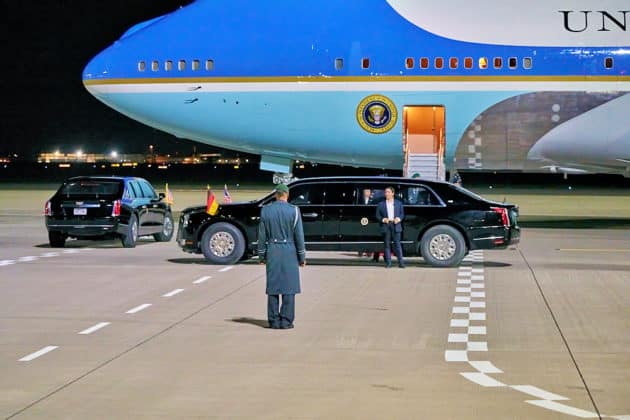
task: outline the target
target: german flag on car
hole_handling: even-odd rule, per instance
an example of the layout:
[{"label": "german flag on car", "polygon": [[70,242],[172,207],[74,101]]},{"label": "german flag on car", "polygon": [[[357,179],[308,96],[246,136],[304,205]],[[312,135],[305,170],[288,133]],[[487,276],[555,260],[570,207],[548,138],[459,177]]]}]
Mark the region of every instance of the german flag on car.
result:
[{"label": "german flag on car", "polygon": [[209,185],[207,188],[207,207],[206,212],[210,215],[216,215],[218,211],[219,207],[219,205],[213,192]]}]

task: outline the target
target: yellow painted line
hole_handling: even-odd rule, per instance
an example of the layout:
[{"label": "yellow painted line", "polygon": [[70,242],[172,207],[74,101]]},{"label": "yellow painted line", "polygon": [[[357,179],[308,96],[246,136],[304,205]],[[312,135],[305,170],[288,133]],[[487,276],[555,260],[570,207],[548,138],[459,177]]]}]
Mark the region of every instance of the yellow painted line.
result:
[{"label": "yellow painted line", "polygon": [[582,76],[293,76],[271,77],[202,77],[162,78],[127,78],[97,79],[83,80],[84,85],[133,84],[197,83],[285,83],[289,82],[316,83],[343,82],[630,82],[630,76],[587,76]]},{"label": "yellow painted line", "polygon": [[557,249],[558,251],[569,252],[597,252],[616,253],[630,253],[630,249]]}]

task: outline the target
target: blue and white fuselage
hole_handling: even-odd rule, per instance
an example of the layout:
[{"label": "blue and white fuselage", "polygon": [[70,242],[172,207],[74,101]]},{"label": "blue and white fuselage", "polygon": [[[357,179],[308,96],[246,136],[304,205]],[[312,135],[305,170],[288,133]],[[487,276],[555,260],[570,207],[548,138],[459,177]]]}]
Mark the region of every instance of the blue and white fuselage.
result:
[{"label": "blue and white fuselage", "polygon": [[[377,94],[390,98],[400,115],[405,105],[442,105],[446,111],[447,162],[459,168],[537,170],[556,167],[591,172],[629,173],[630,161],[630,120],[623,115],[630,105],[630,11],[624,0],[546,2],[448,0],[440,3],[409,0],[371,0],[330,2],[219,0],[199,0],[172,13],[135,26],[88,64],[83,73],[84,84],[95,97],[125,115],[176,136],[229,149],[261,155],[264,168],[288,173],[293,160],[371,167],[400,169],[402,165],[402,117],[387,131],[375,134],[363,128],[356,109],[364,98]],[[594,147],[605,154],[580,153],[582,146]],[[579,130],[570,128],[574,119]]]}]

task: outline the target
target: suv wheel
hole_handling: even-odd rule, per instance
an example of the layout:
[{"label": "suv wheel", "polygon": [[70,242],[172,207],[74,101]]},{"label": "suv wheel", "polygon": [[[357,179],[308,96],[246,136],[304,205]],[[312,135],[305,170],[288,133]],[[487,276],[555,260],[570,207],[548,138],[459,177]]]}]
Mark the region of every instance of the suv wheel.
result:
[{"label": "suv wheel", "polygon": [[433,227],[426,231],[421,240],[421,254],[426,262],[433,266],[440,267],[450,267],[457,266],[466,255],[466,243],[461,233],[456,229],[447,225],[439,225]]},{"label": "suv wheel", "polygon": [[227,265],[237,263],[245,253],[245,240],[239,229],[231,224],[222,222],[212,225],[206,229],[201,238],[201,249],[206,259],[213,264]]},{"label": "suv wheel", "polygon": [[49,241],[50,246],[54,248],[62,248],[65,246],[66,236],[65,236],[60,232],[53,231],[49,231],[48,233]]},{"label": "suv wheel", "polygon": [[128,222],[127,231],[121,238],[122,245],[126,248],[135,248],[138,237],[138,220],[136,215],[131,215]]},{"label": "suv wheel", "polygon": [[174,232],[173,218],[171,214],[167,213],[164,218],[163,226],[162,227],[162,231],[153,235],[155,240],[159,242],[167,242],[171,240]]}]

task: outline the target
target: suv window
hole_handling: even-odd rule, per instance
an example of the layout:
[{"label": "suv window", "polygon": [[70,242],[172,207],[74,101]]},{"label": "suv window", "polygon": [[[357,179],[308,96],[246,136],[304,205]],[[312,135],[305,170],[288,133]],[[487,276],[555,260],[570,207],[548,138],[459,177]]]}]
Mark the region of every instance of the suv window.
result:
[{"label": "suv window", "polygon": [[153,199],[157,197],[157,196],[151,185],[146,181],[142,180],[139,180],[138,182],[142,190],[142,191],[144,198],[148,198]]},{"label": "suv window", "polygon": [[428,206],[433,205],[439,205],[440,203],[433,193],[426,188],[422,186],[403,185],[400,189],[400,197],[405,205],[424,205]]},{"label": "suv window", "polygon": [[289,203],[296,205],[319,205],[323,204],[323,190],[320,185],[312,184],[306,184],[304,185],[300,185],[290,188],[289,199]]},{"label": "suv window", "polygon": [[111,181],[99,180],[85,179],[83,180],[72,181],[63,185],[60,191],[60,194],[69,196],[74,195],[92,195],[99,196],[103,195],[114,196],[120,196],[122,188],[122,182],[118,181]]},{"label": "suv window", "polygon": [[327,205],[354,205],[356,201],[356,187],[352,184],[328,184],[324,186],[325,193],[324,202]]}]

